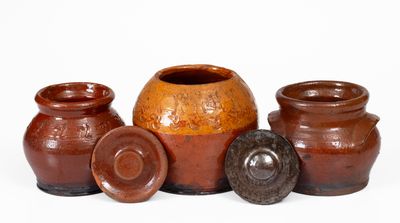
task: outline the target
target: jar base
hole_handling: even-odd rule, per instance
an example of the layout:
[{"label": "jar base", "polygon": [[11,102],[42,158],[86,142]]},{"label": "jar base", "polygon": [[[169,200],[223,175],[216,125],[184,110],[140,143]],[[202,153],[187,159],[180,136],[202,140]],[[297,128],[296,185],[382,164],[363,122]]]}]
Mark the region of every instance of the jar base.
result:
[{"label": "jar base", "polygon": [[229,185],[221,188],[213,189],[205,190],[207,189],[192,188],[194,187],[179,185],[164,185],[160,188],[160,192],[161,191],[174,194],[187,195],[208,195],[222,193],[227,192],[232,190],[230,186]]},{"label": "jar base", "polygon": [[58,186],[53,185],[45,184],[38,182],[37,181],[37,186],[40,190],[49,194],[60,196],[82,196],[100,193],[102,192],[98,186],[97,185],[80,187],[61,186],[57,185]]},{"label": "jar base", "polygon": [[336,196],[349,194],[357,192],[365,188],[368,184],[368,180],[364,181],[365,182],[354,184],[337,184],[315,185],[296,185],[296,186],[293,190],[294,192],[302,194],[320,196]]}]

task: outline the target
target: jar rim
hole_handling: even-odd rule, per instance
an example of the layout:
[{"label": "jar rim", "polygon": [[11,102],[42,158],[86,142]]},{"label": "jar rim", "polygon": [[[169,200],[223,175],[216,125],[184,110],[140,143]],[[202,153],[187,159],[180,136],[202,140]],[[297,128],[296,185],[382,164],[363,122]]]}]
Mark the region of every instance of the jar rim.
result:
[{"label": "jar rim", "polygon": [[112,89],[104,85],[96,83],[88,82],[69,82],[67,83],[63,83],[51,85],[45,87],[38,91],[35,97],[35,101],[39,106],[39,108],[44,108],[52,110],[61,111],[78,111],[95,108],[108,105],[113,101],[115,95]]},{"label": "jar rim", "polygon": [[208,64],[187,64],[185,65],[180,65],[168,67],[161,70],[156,73],[154,77],[158,80],[165,84],[180,86],[201,86],[217,84],[221,84],[222,82],[226,82],[238,77],[236,72],[227,68],[217,66]]},{"label": "jar rim", "polygon": [[319,80],[315,81],[311,81],[301,82],[285,86],[279,89],[276,94],[276,98],[281,107],[285,107],[290,106],[303,111],[319,113],[333,113],[353,111],[361,109],[366,106],[369,98],[369,93],[367,89],[360,85],[349,82],[340,81]]}]

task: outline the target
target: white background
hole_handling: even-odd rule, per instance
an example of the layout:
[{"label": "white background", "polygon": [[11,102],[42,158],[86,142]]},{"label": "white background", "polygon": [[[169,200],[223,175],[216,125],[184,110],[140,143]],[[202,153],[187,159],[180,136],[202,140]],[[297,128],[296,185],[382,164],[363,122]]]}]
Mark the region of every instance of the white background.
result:
[{"label": "white background", "polygon": [[[400,73],[400,2],[396,0],[391,1],[345,0],[241,1],[203,0],[198,2],[169,0],[156,1],[144,0],[108,1],[60,0],[0,0],[0,91],[1,103],[0,187],[1,195],[0,222],[31,222],[154,222],[158,220],[169,222],[272,222],[306,221],[314,222],[399,222],[400,179],[399,170],[399,123],[399,83],[396,79]],[[131,124],[131,112],[137,96],[146,81],[158,70],[169,66],[188,63],[208,63],[230,68],[238,72],[251,88],[258,104],[260,127],[268,129],[267,114],[278,108],[274,95],[276,90],[283,85],[305,80],[326,79],[351,81],[363,85],[369,89],[371,96],[367,110],[382,117],[379,126],[382,137],[381,152],[373,169],[368,187],[360,192],[346,196],[332,197],[316,197],[292,193],[281,203],[270,206],[259,206],[246,203],[232,192],[208,196],[182,196],[159,192],[148,202],[136,204],[124,204],[113,201],[103,194],[80,197],[59,197],[46,194],[38,190],[35,185],[35,178],[23,154],[22,139],[26,127],[38,110],[33,98],[37,90],[50,84],[74,81],[88,81],[106,84],[116,91],[116,98],[113,105],[127,124]]]}]

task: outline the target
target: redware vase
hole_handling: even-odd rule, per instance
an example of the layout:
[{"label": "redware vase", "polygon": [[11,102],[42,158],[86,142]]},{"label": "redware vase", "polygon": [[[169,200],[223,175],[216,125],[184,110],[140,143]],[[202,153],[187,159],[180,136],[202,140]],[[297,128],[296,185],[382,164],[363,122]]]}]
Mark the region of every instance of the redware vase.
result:
[{"label": "redware vase", "polygon": [[230,144],[240,133],[257,128],[257,111],[253,95],[247,85],[234,71],[224,68],[211,65],[183,65],[164,69],[156,73],[145,86],[139,96],[133,112],[133,120],[134,124],[149,130],[155,134],[165,146],[169,162],[169,166],[166,180],[161,190],[173,193],[188,194],[209,194],[231,190],[224,172],[224,162],[227,149]]},{"label": "redware vase", "polygon": [[114,109],[110,107],[114,97],[114,92],[109,88],[103,85],[94,83],[64,83],[46,87],[40,90],[36,95],[35,100],[39,108],[39,112],[33,119],[26,131],[23,142],[25,155],[37,178],[37,186],[42,190],[51,194],[66,196],[73,196],[91,194],[96,193],[100,191],[91,173],[90,164],[91,154],[98,139],[109,131],[124,124]]},{"label": "redware vase", "polygon": [[277,91],[276,98],[280,106],[280,110],[270,113],[268,119],[273,131],[287,138],[293,145],[301,161],[299,180],[294,191],[301,193],[315,195],[339,195],[352,193],[363,189],[368,183],[370,171],[378,155],[380,148],[380,136],[376,125],[379,120],[378,116],[365,112],[369,96],[367,89],[356,84],[336,81],[311,81],[286,86]]}]

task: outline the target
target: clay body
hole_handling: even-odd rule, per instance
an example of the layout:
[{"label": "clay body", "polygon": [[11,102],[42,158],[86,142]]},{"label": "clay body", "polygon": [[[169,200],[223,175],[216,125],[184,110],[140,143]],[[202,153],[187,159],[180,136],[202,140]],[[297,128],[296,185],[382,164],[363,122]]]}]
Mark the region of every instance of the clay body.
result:
[{"label": "clay body", "polygon": [[281,109],[270,113],[268,119],[273,131],[287,138],[293,145],[301,161],[300,176],[294,191],[301,193],[315,195],[339,195],[351,193],[361,190],[368,184],[370,170],[378,155],[380,147],[380,136],[376,125],[379,120],[377,116],[366,112],[366,106],[369,95],[367,90],[363,87],[352,83],[332,81],[313,81],[289,85],[278,90],[276,97]]},{"label": "clay body", "polygon": [[133,112],[133,124],[149,130],[155,134],[163,144],[166,150],[169,162],[169,167],[166,180],[161,189],[168,192],[186,194],[206,194],[222,192],[230,190],[224,170],[224,161],[227,149],[230,143],[241,133],[248,130],[257,128],[257,111],[253,95],[248,87],[244,82],[235,72],[228,69],[211,65],[183,65],[164,69],[156,73],[154,77],[150,79],[139,96]]},{"label": "clay body", "polygon": [[35,100],[39,107],[39,112],[33,119],[26,131],[23,142],[25,155],[37,178],[37,184],[40,189],[51,194],[67,196],[73,196],[90,194],[100,192],[91,173],[90,164],[91,154],[98,139],[112,129],[125,125],[114,109],[111,108],[111,103],[114,98],[114,94],[112,90],[104,85],[92,83],[80,83],[69,83],[53,85],[42,89],[36,95]]}]

